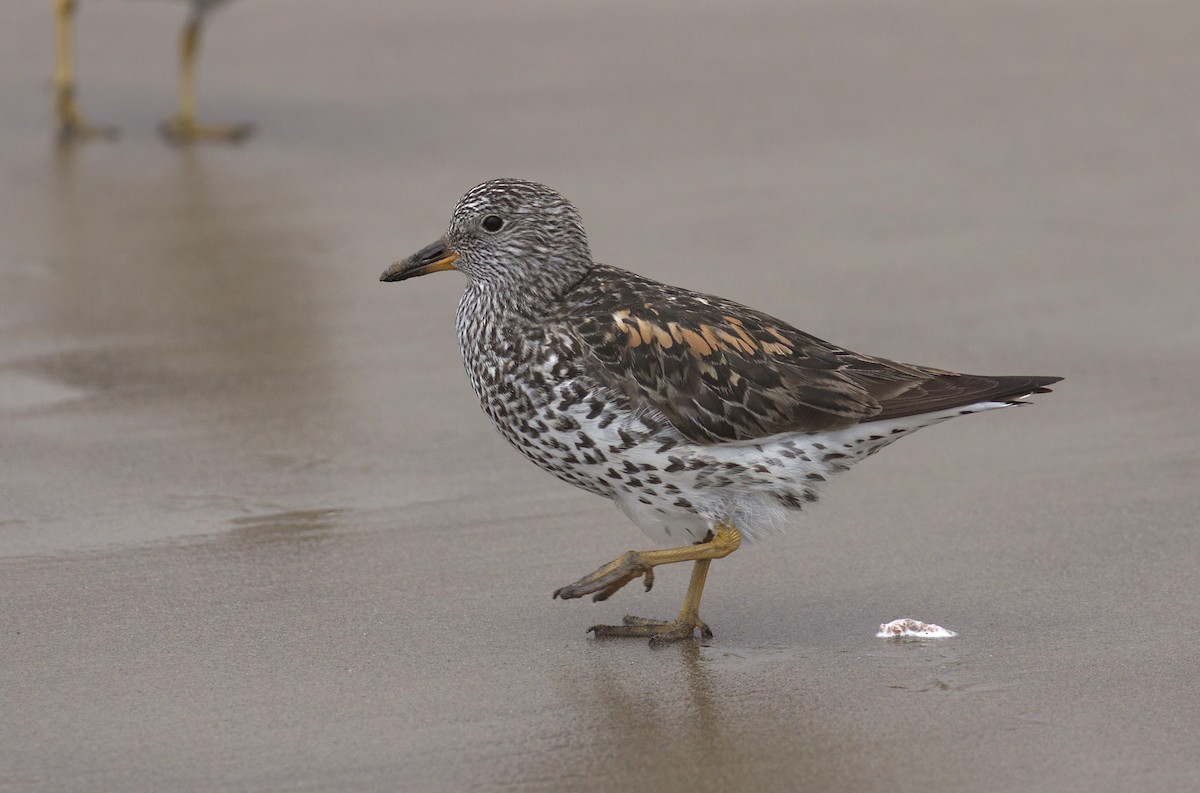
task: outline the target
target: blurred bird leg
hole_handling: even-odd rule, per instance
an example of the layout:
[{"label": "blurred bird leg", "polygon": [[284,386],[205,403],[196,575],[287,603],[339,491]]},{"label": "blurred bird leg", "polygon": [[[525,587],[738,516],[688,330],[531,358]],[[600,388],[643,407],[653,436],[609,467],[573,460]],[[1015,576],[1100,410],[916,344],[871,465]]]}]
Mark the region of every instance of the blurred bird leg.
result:
[{"label": "blurred bird leg", "polygon": [[645,551],[630,551],[574,583],[556,591],[553,596],[567,599],[593,594],[593,600],[604,600],[635,578],[645,576],[648,590],[653,580],[653,568],[658,565],[689,561],[696,561],[682,608],[674,621],[664,621],[626,616],[620,626],[596,625],[589,629],[598,637],[619,636],[650,637],[652,643],[668,642],[691,637],[697,628],[705,638],[712,637],[712,632],[699,618],[699,605],[711,560],[726,557],[740,546],[741,534],[735,527],[720,524],[707,541],[680,548]]},{"label": "blurred bird leg", "polygon": [[72,23],[76,8],[76,0],[55,0],[54,12],[55,16],[57,57],[53,81],[54,101],[59,140],[64,142],[95,137],[113,138],[116,133],[116,128],[92,125],[84,118],[75,101],[74,69],[72,35]]},{"label": "blurred bird leg", "polygon": [[207,5],[202,3],[195,3],[182,30],[180,38],[178,89],[178,107],[176,115],[162,124],[160,130],[165,137],[176,144],[200,140],[215,140],[239,143],[253,131],[252,124],[216,125],[201,124],[197,119],[195,96],[195,64],[199,49],[202,27]]}]

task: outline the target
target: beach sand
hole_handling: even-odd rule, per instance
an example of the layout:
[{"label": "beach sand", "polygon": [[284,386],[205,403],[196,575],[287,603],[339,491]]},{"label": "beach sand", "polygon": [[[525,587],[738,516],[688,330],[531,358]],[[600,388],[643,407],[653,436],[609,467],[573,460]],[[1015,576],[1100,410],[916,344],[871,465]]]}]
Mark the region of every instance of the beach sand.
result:
[{"label": "beach sand", "polygon": [[[80,104],[97,120],[122,127],[118,141],[56,149],[50,116],[51,4],[12,4],[0,32],[0,790],[800,791],[1158,791],[1199,789],[1200,512],[1200,154],[1200,6],[1181,3],[747,2],[726,10],[689,4],[433,4],[244,0],[212,15],[200,67],[200,110],[210,120],[255,121],[258,136],[243,146],[168,147],[153,131],[174,103],[174,44],[184,4],[84,2],[78,28]],[[550,592],[646,540],[611,504],[536,471],[488,427],[463,374],[452,327],[460,275],[380,285],[379,272],[442,234],[455,201],[473,184],[499,175],[538,179],[581,208],[596,259],[755,306],[850,350],[965,371],[1066,377],[1029,407],[958,419],[902,441],[835,482],[797,530],[714,563],[703,605],[715,639],[652,649],[643,641],[595,641],[584,629],[629,614],[668,617],[680,606],[688,571],[664,568],[650,594],[632,585],[605,603],[551,601]],[[900,616],[938,623],[958,634],[945,640],[880,640],[877,626]]]}]

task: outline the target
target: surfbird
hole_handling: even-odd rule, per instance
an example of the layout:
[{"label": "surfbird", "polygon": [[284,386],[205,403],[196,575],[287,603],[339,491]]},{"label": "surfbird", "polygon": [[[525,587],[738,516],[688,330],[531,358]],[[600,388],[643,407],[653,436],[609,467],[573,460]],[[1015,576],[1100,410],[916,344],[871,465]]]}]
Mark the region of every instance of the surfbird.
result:
[{"label": "surfbird", "polygon": [[711,561],[733,553],[741,544],[786,529],[814,501],[829,478],[913,431],[957,416],[1016,405],[1062,378],[1039,376],[980,376],[903,363],[851,352],[738,303],[662,283],[593,260],[577,208],[551,188],[523,180],[499,179],[476,186],[456,204],[446,236],[384,271],[381,281],[401,281],[442,270],[459,269],[469,280],[457,308],[456,331],[466,369],[482,407],[498,431],[527,458],[564,481],[611,500],[665,550],[630,551],[554,593],[554,597],[606,599],[638,577],[650,589],[658,565],[695,562],[683,607],[674,621],[625,616],[623,625],[590,627],[596,636],[643,636],[655,643],[713,634],[699,617],[699,603]]}]

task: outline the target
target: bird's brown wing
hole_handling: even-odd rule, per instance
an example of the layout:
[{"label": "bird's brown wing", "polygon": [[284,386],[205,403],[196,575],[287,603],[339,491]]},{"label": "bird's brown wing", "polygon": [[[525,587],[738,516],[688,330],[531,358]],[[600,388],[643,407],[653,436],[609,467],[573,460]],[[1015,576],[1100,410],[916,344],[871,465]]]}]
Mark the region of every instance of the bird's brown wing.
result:
[{"label": "bird's brown wing", "polygon": [[588,288],[572,290],[566,306],[589,375],[604,386],[625,396],[632,405],[649,407],[662,414],[685,437],[700,444],[750,440],[788,431],[812,432],[1026,394],[1059,378],[983,377],[909,365],[852,353],[737,303],[672,287],[601,265],[584,282]]}]

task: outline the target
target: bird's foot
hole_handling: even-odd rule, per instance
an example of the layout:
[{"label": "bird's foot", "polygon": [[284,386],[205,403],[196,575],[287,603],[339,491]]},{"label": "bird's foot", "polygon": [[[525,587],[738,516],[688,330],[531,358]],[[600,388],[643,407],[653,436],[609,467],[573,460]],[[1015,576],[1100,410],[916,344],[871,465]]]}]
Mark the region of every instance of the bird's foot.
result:
[{"label": "bird's foot", "polygon": [[111,140],[117,138],[118,132],[117,127],[92,124],[76,109],[73,103],[68,101],[59,110],[58,129],[57,133],[58,141],[62,144],[66,144],[94,139],[104,139]]},{"label": "bird's foot", "polygon": [[202,141],[214,141],[234,143],[240,143],[252,134],[254,130],[253,125],[248,123],[225,125],[216,125],[202,124],[194,119],[176,115],[159,126],[160,133],[169,141],[177,145]]},{"label": "bird's foot", "polygon": [[554,598],[570,599],[592,594],[594,601],[601,601],[608,598],[632,580],[644,576],[645,588],[647,592],[652,588],[654,579],[652,565],[645,562],[642,554],[636,551],[630,551],[572,584],[560,588],[553,593]]},{"label": "bird's foot", "polygon": [[649,637],[651,646],[693,638],[695,631],[699,631],[701,638],[707,639],[714,637],[711,629],[697,617],[680,617],[672,621],[650,619],[627,615],[623,619],[623,626],[596,625],[587,629],[598,638],[617,637]]}]

